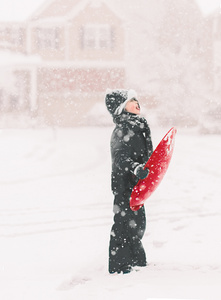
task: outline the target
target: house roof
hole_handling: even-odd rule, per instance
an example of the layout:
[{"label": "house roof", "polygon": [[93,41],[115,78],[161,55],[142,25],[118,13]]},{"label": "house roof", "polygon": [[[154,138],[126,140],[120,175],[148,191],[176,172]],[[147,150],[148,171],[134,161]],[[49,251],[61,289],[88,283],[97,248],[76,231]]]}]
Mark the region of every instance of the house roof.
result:
[{"label": "house roof", "polygon": [[65,17],[73,8],[75,6],[82,1],[80,0],[46,0],[44,4],[40,6],[38,10],[28,19],[31,20],[37,20],[52,17]]},{"label": "house roof", "polygon": [[90,5],[94,7],[98,7],[103,4],[107,5],[110,10],[114,12],[114,13],[118,18],[122,19],[122,15],[118,14],[117,10],[112,6],[105,0],[47,0],[44,5],[41,6],[29,19],[29,21],[40,22],[44,21],[49,22],[62,22],[65,20],[69,20],[75,16],[88,5]]}]

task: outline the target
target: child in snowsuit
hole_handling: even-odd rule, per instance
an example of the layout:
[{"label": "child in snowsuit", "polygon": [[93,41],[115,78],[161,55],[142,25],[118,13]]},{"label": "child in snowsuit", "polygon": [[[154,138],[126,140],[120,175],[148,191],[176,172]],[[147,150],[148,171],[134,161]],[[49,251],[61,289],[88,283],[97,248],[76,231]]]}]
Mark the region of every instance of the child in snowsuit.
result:
[{"label": "child in snowsuit", "polygon": [[134,266],[146,266],[146,255],[141,240],[144,234],[146,225],[145,211],[143,206],[137,211],[132,211],[129,205],[129,201],[132,190],[139,180],[147,177],[149,172],[148,168],[144,170],[144,166],[152,153],[153,149],[149,126],[145,118],[139,116],[140,112],[140,108],[135,90],[111,90],[107,89],[105,99],[107,108],[113,117],[113,120],[116,126],[112,134],[111,141],[112,173],[112,189],[114,196],[114,223],[111,230],[109,249],[109,273],[129,273]]}]

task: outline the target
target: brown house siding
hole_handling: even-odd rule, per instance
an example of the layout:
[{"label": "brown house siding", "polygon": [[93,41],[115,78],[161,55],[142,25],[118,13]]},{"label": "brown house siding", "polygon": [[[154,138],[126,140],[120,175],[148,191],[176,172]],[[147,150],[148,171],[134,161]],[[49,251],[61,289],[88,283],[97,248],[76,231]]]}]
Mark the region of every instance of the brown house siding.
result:
[{"label": "brown house siding", "polygon": [[88,69],[78,68],[44,68],[38,69],[38,90],[40,91],[38,97],[38,114],[43,117],[44,121],[49,125],[65,126],[82,125],[87,124],[86,116],[88,112],[93,106],[96,103],[104,101],[104,93],[107,87],[113,88],[117,86],[121,87],[125,85],[125,70],[122,68],[99,69],[93,68]]}]

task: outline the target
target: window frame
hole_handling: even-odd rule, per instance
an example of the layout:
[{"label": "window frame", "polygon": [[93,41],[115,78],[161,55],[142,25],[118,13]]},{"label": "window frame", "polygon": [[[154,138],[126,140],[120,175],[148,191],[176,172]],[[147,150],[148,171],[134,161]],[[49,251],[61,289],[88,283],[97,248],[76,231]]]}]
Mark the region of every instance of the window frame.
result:
[{"label": "window frame", "polygon": [[36,43],[38,50],[43,50],[47,49],[54,50],[59,50],[60,46],[60,29],[57,25],[56,27],[37,27],[36,30]]},{"label": "window frame", "polygon": [[109,50],[113,48],[112,28],[111,25],[107,24],[96,24],[88,23],[90,24],[85,24],[83,27],[83,35],[82,40],[83,38],[82,47],[84,49],[93,49],[100,50],[102,49]]}]

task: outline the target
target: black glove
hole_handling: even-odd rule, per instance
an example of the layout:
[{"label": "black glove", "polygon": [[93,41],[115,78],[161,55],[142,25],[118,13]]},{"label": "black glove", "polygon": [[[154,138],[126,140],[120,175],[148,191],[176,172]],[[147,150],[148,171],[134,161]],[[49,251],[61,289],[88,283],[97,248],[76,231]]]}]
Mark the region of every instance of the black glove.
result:
[{"label": "black glove", "polygon": [[139,178],[140,179],[144,179],[148,176],[149,172],[149,169],[148,168],[144,169],[145,165],[146,164],[140,164],[135,168],[134,172],[135,176]]}]

